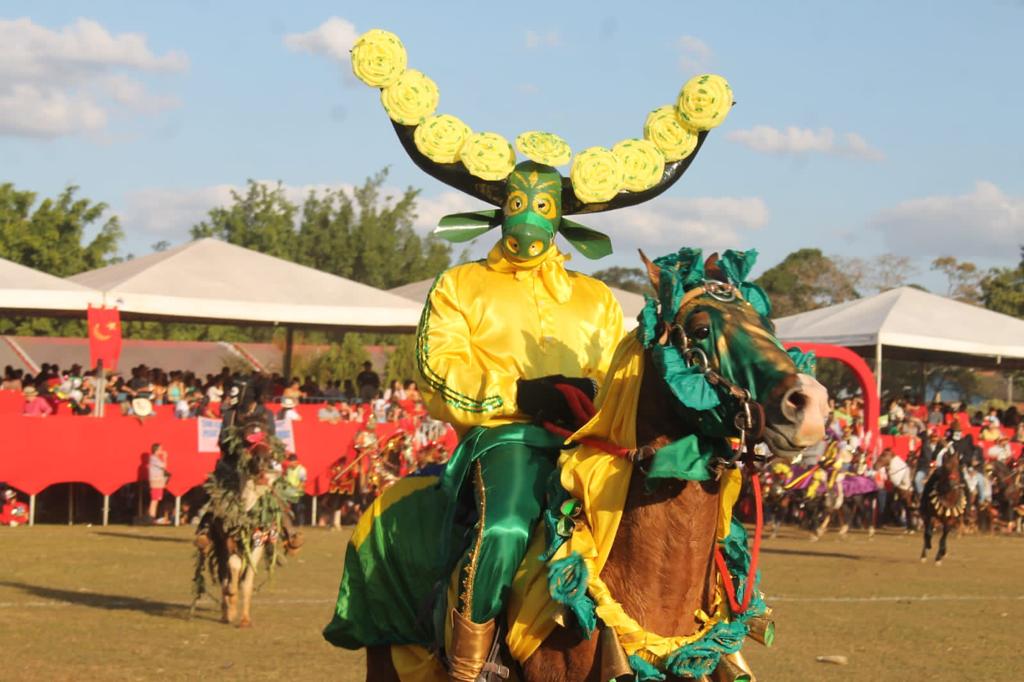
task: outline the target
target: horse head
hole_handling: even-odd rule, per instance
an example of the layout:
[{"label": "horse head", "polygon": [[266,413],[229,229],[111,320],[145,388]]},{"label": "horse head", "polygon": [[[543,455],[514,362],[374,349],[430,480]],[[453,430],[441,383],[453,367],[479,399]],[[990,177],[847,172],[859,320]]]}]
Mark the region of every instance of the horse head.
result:
[{"label": "horse head", "polygon": [[739,252],[730,250],[703,260],[701,249],[683,248],[676,253],[651,261],[640,252],[658,298],[649,298],[640,318],[640,335],[662,376],[682,407],[681,413],[697,433],[714,437],[763,438],[775,455],[792,456],[823,439],[827,412],[827,390],[810,375],[814,359],[799,353],[788,353],[774,335],[769,298],[756,284],[745,281],[756,259],[756,251]]}]

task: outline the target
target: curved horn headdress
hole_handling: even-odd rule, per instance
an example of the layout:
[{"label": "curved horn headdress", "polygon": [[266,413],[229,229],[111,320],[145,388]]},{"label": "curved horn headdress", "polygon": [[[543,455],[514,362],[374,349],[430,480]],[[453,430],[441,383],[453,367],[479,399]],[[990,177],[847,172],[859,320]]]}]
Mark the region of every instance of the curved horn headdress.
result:
[{"label": "curved horn headdress", "polygon": [[[625,139],[611,148],[591,147],[573,156],[566,142],[555,134],[532,131],[517,136],[516,149],[533,163],[530,168],[564,166],[572,160],[569,176],[561,176],[561,203],[557,229],[585,255],[594,259],[612,252],[607,236],[560,216],[600,212],[640,204],[661,194],[681,178],[696,157],[710,129],[722,123],[733,104],[732,91],[723,77],[703,74],[687,81],[674,104],[660,107],[647,115],[643,138]],[[381,89],[381,99],[403,147],[418,167],[435,179],[499,208],[451,215],[443,218],[436,232],[450,241],[468,241],[501,224],[509,187],[506,181],[517,168],[515,150],[505,138],[493,132],[475,133],[456,116],[435,114],[439,98],[436,83],[419,71],[407,68],[407,55],[401,41],[393,34],[376,28],[360,36],[352,48],[352,71],[366,84]]]}]

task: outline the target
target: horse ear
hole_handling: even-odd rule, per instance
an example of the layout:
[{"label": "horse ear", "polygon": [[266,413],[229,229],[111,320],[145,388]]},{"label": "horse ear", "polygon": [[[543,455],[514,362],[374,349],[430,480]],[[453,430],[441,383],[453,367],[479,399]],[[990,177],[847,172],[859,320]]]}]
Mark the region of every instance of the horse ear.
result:
[{"label": "horse ear", "polygon": [[704,273],[705,278],[718,281],[727,281],[726,276],[719,265],[719,254],[716,252],[709,255],[705,262]]},{"label": "horse ear", "polygon": [[638,249],[639,254],[641,259],[644,264],[648,274],[649,279],[655,291],[659,291],[660,277],[660,268],[651,261],[645,254],[642,249]]}]

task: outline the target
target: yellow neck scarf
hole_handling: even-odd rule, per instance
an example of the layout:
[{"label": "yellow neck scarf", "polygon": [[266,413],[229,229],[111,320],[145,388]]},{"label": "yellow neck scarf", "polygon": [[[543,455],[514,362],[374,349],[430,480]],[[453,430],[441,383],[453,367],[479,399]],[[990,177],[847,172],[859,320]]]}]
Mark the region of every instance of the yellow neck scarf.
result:
[{"label": "yellow neck scarf", "polygon": [[522,262],[511,261],[506,257],[499,241],[490,251],[487,258],[487,265],[493,270],[503,273],[512,273],[516,279],[523,279],[535,273],[539,275],[548,293],[559,303],[565,303],[572,297],[572,285],[564,266],[564,262],[568,260],[569,256],[561,253],[553,243],[547,251],[536,257]]}]

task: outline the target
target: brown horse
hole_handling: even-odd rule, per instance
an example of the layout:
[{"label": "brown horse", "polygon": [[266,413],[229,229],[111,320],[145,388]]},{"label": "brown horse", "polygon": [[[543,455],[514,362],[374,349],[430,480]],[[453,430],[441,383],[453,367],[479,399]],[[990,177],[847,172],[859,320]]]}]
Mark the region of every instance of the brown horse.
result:
[{"label": "brown horse", "polygon": [[[699,609],[710,610],[718,578],[713,558],[720,507],[718,482],[671,480],[649,488],[644,463],[636,465],[614,545],[600,575],[625,611],[649,631],[665,635],[692,635],[701,626],[694,614]],[[827,393],[812,377],[800,373],[772,333],[771,323],[731,289],[711,258],[705,266],[706,281],[699,291],[690,290],[677,311],[665,313],[666,324],[659,344],[675,343],[685,349],[702,347],[710,369],[745,391],[764,409],[766,442],[778,454],[792,454],[823,438]],[[586,637],[575,627],[558,627],[522,665],[522,678],[530,682],[603,681],[626,674],[633,679],[620,654],[618,667],[602,665],[604,637]],[[637,444],[656,449],[700,431],[697,412],[683,407],[657,369],[649,349],[645,354],[636,424]],[[371,647],[367,653],[367,680],[397,680],[387,647]],[[718,671],[728,679],[741,679],[745,661],[738,653],[724,656]],[[656,291],[660,273],[656,265],[646,262]]]}]

